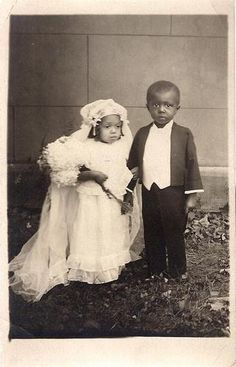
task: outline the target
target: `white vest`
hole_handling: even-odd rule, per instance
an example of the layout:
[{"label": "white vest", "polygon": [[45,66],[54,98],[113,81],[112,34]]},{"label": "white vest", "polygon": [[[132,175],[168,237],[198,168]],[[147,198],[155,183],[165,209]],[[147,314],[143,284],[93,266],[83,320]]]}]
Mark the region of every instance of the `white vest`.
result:
[{"label": "white vest", "polygon": [[171,169],[170,165],[171,143],[171,134],[173,123],[172,119],[167,125],[162,128],[158,128],[155,124],[150,128],[148,137],[146,141],[143,160],[143,184],[149,191],[153,183],[156,183],[160,189],[170,186],[171,182]]}]

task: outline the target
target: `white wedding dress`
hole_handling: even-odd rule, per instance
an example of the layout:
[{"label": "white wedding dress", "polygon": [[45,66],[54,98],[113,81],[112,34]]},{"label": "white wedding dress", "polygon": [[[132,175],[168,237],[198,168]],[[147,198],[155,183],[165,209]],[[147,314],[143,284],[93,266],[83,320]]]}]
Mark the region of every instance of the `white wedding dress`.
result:
[{"label": "white wedding dress", "polygon": [[[131,214],[121,215],[121,205],[113,198],[109,198],[98,184],[92,181],[86,181],[75,186],[57,187],[53,182],[50,186],[42,208],[41,218],[38,232],[24,245],[20,253],[10,262],[9,269],[13,274],[10,278],[10,285],[15,293],[20,294],[26,301],[39,301],[44,294],[57,284],[67,285],[70,281],[78,281],[90,283],[103,283],[112,281],[118,278],[123,267],[126,263],[139,259],[139,255],[142,250],[141,246],[134,248],[133,242],[139,229],[139,213],[137,200],[134,200],[134,208]],[[126,166],[128,150],[122,139],[112,144],[106,144],[89,138],[85,143],[88,155],[86,166],[91,169],[100,171],[107,174],[108,178],[104,185],[122,201],[127,184],[133,176]]]}]

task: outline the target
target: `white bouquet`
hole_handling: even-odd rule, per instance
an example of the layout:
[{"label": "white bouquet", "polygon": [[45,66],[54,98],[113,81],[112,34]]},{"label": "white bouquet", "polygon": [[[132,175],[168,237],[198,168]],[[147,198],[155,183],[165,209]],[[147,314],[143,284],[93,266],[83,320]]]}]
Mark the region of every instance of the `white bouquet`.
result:
[{"label": "white bouquet", "polygon": [[76,185],[79,173],[82,166],[86,165],[87,158],[86,149],[84,143],[70,137],[63,136],[54,142],[50,143],[44,148],[40,157],[38,163],[41,169],[47,169],[50,173],[51,181],[59,186],[65,186]]}]

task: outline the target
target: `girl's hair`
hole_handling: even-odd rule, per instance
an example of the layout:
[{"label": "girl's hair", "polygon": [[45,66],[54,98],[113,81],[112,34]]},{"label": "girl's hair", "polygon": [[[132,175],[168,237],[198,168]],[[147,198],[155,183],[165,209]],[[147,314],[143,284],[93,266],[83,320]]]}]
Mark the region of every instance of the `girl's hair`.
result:
[{"label": "girl's hair", "polygon": [[[88,138],[97,140],[98,141],[100,137],[100,123],[102,122],[98,122],[96,128],[92,127],[89,133]],[[121,136],[124,136],[122,129],[123,123],[123,121],[121,121]],[[94,134],[95,132],[95,136]]]}]

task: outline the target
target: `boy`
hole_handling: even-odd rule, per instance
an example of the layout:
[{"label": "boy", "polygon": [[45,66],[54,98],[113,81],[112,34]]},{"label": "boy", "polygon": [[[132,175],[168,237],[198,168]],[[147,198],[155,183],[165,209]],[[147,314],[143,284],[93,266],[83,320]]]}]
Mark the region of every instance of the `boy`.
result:
[{"label": "boy", "polygon": [[[180,92],[177,86],[167,81],[157,81],[149,87],[147,93],[147,108],[153,120],[151,124],[141,128],[136,135],[132,145],[127,166],[131,169],[138,167],[140,181],[142,185],[142,209],[144,228],[144,236],[149,275],[168,276],[172,278],[179,278],[186,279],[186,261],[184,237],[184,233],[188,208],[193,207],[196,202],[196,193],[203,190],[192,133],[189,129],[176,124],[173,119],[180,107]],[[129,187],[125,200],[129,202],[131,195]],[[168,268],[166,261],[166,251],[168,258]]]}]

